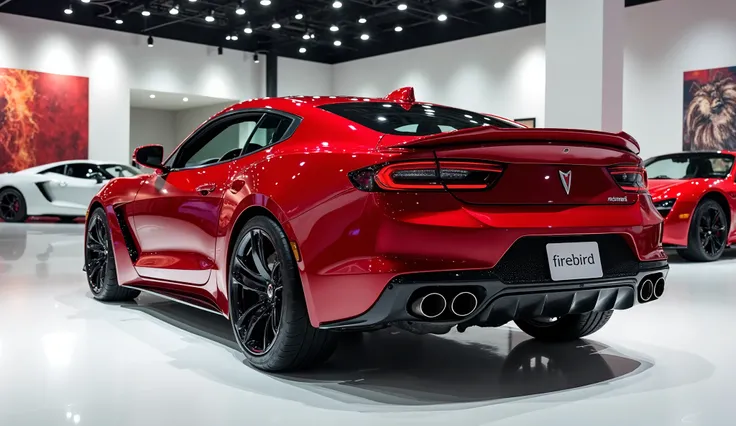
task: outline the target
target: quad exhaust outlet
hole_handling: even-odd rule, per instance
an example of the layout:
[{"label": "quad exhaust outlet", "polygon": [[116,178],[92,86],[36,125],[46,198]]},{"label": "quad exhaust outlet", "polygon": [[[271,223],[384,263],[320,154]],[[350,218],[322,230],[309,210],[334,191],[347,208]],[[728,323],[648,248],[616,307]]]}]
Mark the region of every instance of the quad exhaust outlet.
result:
[{"label": "quad exhaust outlet", "polygon": [[477,297],[472,293],[467,291],[463,291],[456,295],[452,300],[450,307],[453,314],[459,317],[466,317],[475,311],[477,307],[478,303]]},{"label": "quad exhaust outlet", "polygon": [[654,292],[654,286],[653,282],[649,279],[645,279],[639,287],[639,298],[641,302],[647,302],[651,300],[653,296]]},{"label": "quad exhaust outlet", "polygon": [[429,318],[430,319],[438,317],[444,313],[447,307],[447,302],[444,296],[439,293],[432,292],[414,301],[411,305],[412,312],[421,317]]},{"label": "quad exhaust outlet", "polygon": [[654,284],[653,291],[653,296],[655,299],[659,299],[663,294],[665,289],[665,282],[664,278],[660,277],[661,278],[658,278]]}]

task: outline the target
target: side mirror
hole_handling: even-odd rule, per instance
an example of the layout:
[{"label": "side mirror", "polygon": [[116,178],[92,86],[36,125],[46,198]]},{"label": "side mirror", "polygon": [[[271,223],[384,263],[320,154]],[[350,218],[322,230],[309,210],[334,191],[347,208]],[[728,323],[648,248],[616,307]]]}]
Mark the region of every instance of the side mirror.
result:
[{"label": "side mirror", "polygon": [[101,173],[97,172],[93,172],[88,175],[89,178],[95,179],[98,184],[103,183],[105,179],[103,175]]},{"label": "side mirror", "polygon": [[163,161],[164,151],[162,145],[145,145],[135,149],[133,156],[133,160],[137,163],[145,167],[163,171],[166,169],[163,165]]}]

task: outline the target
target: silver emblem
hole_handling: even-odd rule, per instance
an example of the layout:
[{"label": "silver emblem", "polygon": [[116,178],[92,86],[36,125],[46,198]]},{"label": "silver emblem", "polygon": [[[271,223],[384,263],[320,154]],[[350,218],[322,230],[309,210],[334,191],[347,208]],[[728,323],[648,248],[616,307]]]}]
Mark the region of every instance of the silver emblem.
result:
[{"label": "silver emblem", "polygon": [[560,170],[559,173],[560,179],[564,189],[567,195],[571,194],[570,193],[571,185],[571,171],[564,172]]}]

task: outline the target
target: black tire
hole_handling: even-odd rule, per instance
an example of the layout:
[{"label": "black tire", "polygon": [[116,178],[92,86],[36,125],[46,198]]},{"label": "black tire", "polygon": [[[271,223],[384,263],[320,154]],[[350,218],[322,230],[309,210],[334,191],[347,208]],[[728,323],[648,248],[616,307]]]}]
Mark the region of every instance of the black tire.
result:
[{"label": "black tire", "polygon": [[[256,216],[248,221],[238,234],[230,258],[228,272],[230,318],[237,343],[249,363],[259,369],[272,372],[305,369],[316,366],[326,361],[334,352],[337,342],[335,333],[314,328],[310,323],[303,291],[295,260],[288,240],[278,223],[264,216]],[[265,264],[261,261],[262,272],[256,272],[257,267],[253,255],[254,247],[260,247],[261,255],[256,257],[265,259]],[[257,340],[262,340],[261,348],[257,347]],[[268,332],[273,339],[268,341]],[[262,327],[262,334],[257,334]]]},{"label": "black tire", "polygon": [[7,187],[0,190],[0,217],[6,222],[16,223],[25,221],[27,218],[27,206],[25,198],[20,191],[12,187]]},{"label": "black tire", "polygon": [[[723,209],[718,202],[712,199],[704,199],[698,205],[693,214],[688,233],[688,245],[686,249],[678,249],[677,252],[683,258],[690,261],[701,262],[708,262],[718,260],[722,255],[726,247],[730,225],[728,219],[728,214]],[[720,218],[717,222],[712,220],[716,217]],[[700,229],[704,226],[709,227],[709,229]],[[709,219],[715,223],[708,223]]]},{"label": "black tire", "polygon": [[111,302],[130,301],[139,295],[141,291],[123,287],[118,284],[113,247],[110,238],[109,226],[106,215],[103,209],[98,207],[93,211],[88,220],[85,229],[85,270],[89,286],[94,298],[101,301]]},{"label": "black tire", "polygon": [[594,333],[603,327],[612,316],[613,311],[606,311],[604,312],[592,312],[581,314],[572,314],[560,317],[553,321],[545,321],[541,319],[523,319],[515,320],[515,322],[520,329],[529,335],[539,340],[551,342],[558,342],[573,341]]}]

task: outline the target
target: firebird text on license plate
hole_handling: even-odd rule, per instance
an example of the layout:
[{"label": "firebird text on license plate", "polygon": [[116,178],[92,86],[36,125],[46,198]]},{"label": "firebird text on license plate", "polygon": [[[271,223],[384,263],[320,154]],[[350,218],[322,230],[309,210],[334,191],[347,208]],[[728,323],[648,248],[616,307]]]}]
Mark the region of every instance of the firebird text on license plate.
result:
[{"label": "firebird text on license plate", "polygon": [[555,243],[547,244],[546,248],[552,281],[557,281],[581,279],[594,278],[599,278],[603,276],[598,244],[595,242],[580,242],[576,243]]}]

